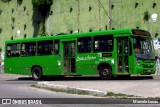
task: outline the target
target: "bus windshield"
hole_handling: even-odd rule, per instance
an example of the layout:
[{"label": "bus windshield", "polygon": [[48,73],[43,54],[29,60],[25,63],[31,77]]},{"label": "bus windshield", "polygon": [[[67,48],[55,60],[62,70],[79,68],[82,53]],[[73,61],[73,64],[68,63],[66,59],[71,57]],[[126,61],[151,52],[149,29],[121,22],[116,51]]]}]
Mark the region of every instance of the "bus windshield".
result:
[{"label": "bus windshield", "polygon": [[134,40],[134,48],[136,55],[137,58],[142,59],[155,59],[155,55],[153,45],[152,39],[150,38],[143,37],[137,36],[139,37],[135,37]]}]

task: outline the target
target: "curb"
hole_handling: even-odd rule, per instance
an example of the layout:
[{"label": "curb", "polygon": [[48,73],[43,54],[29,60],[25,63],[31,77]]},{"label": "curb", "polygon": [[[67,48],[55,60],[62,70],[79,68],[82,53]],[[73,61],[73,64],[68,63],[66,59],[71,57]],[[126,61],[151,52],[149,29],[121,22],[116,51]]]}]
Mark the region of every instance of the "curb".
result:
[{"label": "curb", "polygon": [[102,91],[90,89],[80,88],[70,87],[62,85],[49,84],[48,82],[38,82],[35,86],[37,87],[49,89],[54,90],[60,92],[64,91],[62,92],[66,92],[70,93],[68,92],[72,93],[90,95],[103,97],[107,95],[107,92],[106,91]]},{"label": "curb", "polygon": [[153,75],[151,76],[155,79],[160,79],[160,74],[155,74],[157,75]]}]

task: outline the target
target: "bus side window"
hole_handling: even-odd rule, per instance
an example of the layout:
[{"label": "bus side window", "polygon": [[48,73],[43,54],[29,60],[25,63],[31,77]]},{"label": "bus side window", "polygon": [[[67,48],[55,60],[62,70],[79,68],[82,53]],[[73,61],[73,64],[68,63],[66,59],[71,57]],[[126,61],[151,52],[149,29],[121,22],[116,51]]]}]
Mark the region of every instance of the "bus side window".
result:
[{"label": "bus side window", "polygon": [[11,56],[11,45],[7,45],[7,48],[6,51],[7,49],[6,56],[9,57]]},{"label": "bus side window", "polygon": [[52,54],[53,46],[53,40],[47,40],[43,41],[38,41],[38,52],[37,50],[38,54],[39,55],[51,55]]},{"label": "bus side window", "polygon": [[21,56],[26,56],[25,48],[25,44],[21,44]]},{"label": "bus side window", "polygon": [[81,37],[79,38],[78,39],[78,52],[81,53],[87,53],[91,52],[91,45],[92,43],[91,39],[92,41],[91,37]]},{"label": "bus side window", "polygon": [[11,44],[7,45],[7,57],[19,57],[20,55],[20,44]]},{"label": "bus side window", "polygon": [[94,45],[94,52],[111,52],[113,49],[113,35],[106,35],[108,36],[104,35],[102,36],[95,36],[93,37],[94,43],[93,47]]},{"label": "bus side window", "polygon": [[53,53],[56,54],[60,53],[59,52],[59,40],[54,40],[54,46],[53,44],[54,48]]},{"label": "bus side window", "polygon": [[11,55],[11,50],[7,50],[7,57],[10,57]]},{"label": "bus side window", "polygon": [[25,51],[22,51],[21,54],[21,56],[25,56]]},{"label": "bus side window", "polygon": [[[22,49],[21,56],[34,56],[36,55],[36,42],[25,42],[27,43],[23,43]],[[24,54],[25,52],[25,55]]]}]

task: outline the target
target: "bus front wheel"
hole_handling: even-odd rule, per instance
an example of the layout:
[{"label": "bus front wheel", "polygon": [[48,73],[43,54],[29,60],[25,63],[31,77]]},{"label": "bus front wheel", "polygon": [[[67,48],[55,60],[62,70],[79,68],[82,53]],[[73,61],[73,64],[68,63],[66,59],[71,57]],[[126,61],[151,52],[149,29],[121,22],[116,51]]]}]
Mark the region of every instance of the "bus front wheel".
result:
[{"label": "bus front wheel", "polygon": [[101,67],[99,70],[99,75],[102,80],[107,80],[111,79],[112,75],[112,72],[110,68],[108,67]]},{"label": "bus front wheel", "polygon": [[42,71],[40,67],[34,67],[32,70],[32,78],[35,80],[41,80],[42,78]]}]

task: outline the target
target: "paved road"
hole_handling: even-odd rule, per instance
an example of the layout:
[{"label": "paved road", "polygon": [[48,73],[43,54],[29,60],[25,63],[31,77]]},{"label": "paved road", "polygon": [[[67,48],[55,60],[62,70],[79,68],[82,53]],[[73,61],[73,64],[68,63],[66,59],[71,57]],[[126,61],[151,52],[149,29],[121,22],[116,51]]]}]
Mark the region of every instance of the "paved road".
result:
[{"label": "paved road", "polygon": [[[36,84],[38,83],[38,85],[43,87],[47,86],[57,88],[72,88],[80,89],[89,90],[93,91],[90,93],[94,93],[94,90],[96,90],[103,94],[107,94],[107,92],[121,93],[124,94],[137,96],[146,97],[160,97],[160,87],[159,83],[160,79],[158,78],[155,79],[154,77],[153,79],[150,77],[132,77],[128,79],[120,78],[115,78],[111,80],[104,80],[106,81],[101,80],[97,77],[69,77],[53,79],[46,79],[42,81],[34,81],[30,77],[26,77],[20,76],[22,77],[7,79],[2,79],[0,80],[5,80],[9,81],[4,83],[6,84],[10,84],[12,85],[13,83],[24,84],[29,84],[27,85]],[[1,84],[5,81],[1,81],[1,82],[0,84]],[[97,94],[96,92],[95,94]]]},{"label": "paved road", "polygon": [[[34,98],[38,99],[45,98],[45,99],[43,100],[41,101],[47,100],[49,101],[45,101],[49,103],[50,104],[38,105],[29,105],[31,107],[87,107],[85,106],[90,107],[119,107],[123,106],[121,104],[117,105],[113,104],[106,104],[102,102],[105,99],[99,100],[101,99],[93,99],[93,100],[87,98],[90,98],[97,98],[97,97],[85,95],[77,95],[71,94],[59,93],[47,90],[30,87],[30,85],[35,84],[37,84],[37,81],[33,81],[31,78],[25,77],[24,78],[20,78],[18,79],[14,78],[10,79],[1,79],[0,82],[0,98],[10,98],[14,99],[19,98],[24,98],[24,100],[28,99],[29,98],[33,99]],[[74,103],[73,101],[77,101],[75,103],[78,103],[80,100],[81,104],[74,104],[70,104],[70,102],[73,102]],[[4,106],[7,107],[14,107],[15,105],[6,105]],[[16,105],[19,107],[24,106],[28,107],[28,105]],[[117,99],[110,99],[111,102],[117,101],[115,100]],[[98,103],[103,103],[101,104],[95,104],[99,102],[96,101],[101,101]],[[69,104],[64,104],[62,103],[67,103],[69,101]],[[128,107],[125,103],[124,107]],[[96,103],[94,104],[87,104],[90,103]],[[0,107],[2,106],[3,107],[4,105],[0,105]],[[51,104],[54,102],[56,104]],[[82,104],[83,103],[88,103],[86,104]],[[55,99],[52,99],[49,98],[54,98]],[[88,99],[84,99],[82,98],[86,98]],[[50,99],[46,99],[47,98],[48,98]],[[119,99],[117,100],[118,101],[119,101]],[[58,104],[61,103],[63,104]],[[68,99],[65,99],[66,98]]]},{"label": "paved road", "polygon": [[160,80],[159,78],[153,79],[149,77],[133,77],[128,79],[120,78],[115,78],[111,80],[107,80],[103,81],[98,78],[91,78],[85,77],[87,78],[82,77],[79,77],[75,78],[66,78],[58,79],[55,81],[47,81],[43,82],[43,81],[38,82],[38,86],[43,87],[48,87],[56,89],[57,88],[67,89],[71,90],[75,89],[74,91],[80,90],[85,91],[83,90],[92,91],[88,94],[96,95],[97,94],[103,95],[102,96],[108,93],[108,92],[112,92],[116,94],[120,93],[123,94],[132,95],[146,98],[149,97],[160,97],[160,86],[159,82]]},{"label": "paved road", "polygon": [[[106,88],[112,87],[114,89],[112,86],[120,87],[125,86],[129,86],[127,85],[123,85],[129,82],[131,85],[135,86],[133,83],[139,84],[138,83],[146,84],[150,84],[159,83],[159,79],[151,79],[147,77],[148,78],[138,78],[136,77],[126,80],[122,78],[117,78],[107,81],[103,81],[96,77],[89,77],[91,78],[85,77],[76,77],[70,78],[72,77],[63,78],[55,79],[57,80],[48,79],[41,81],[34,81],[29,77],[25,77],[21,76],[18,78],[0,78],[0,98],[71,98],[78,98],[80,102],[87,102],[83,100],[85,99],[79,99],[80,98],[97,98],[97,97],[85,95],[79,95],[60,93],[54,92],[42,89],[41,89],[30,87],[30,85],[35,84],[37,84],[37,82],[42,83],[49,83],[53,85],[63,85],[73,87],[77,86],[83,88],[88,88],[88,85],[92,89],[99,87],[99,89],[105,89],[102,87],[106,87],[106,84],[110,85]],[[48,106],[50,107],[54,106],[59,107],[87,107],[112,107],[139,107],[139,106],[144,107],[148,107],[152,106],[157,107],[160,105],[150,105],[152,104],[144,105],[140,104],[142,105],[135,104],[137,105],[129,104],[122,104],[124,105],[118,104],[107,105],[105,104],[59,104],[53,104],[55,105],[46,105]],[[106,101],[114,102],[118,102],[120,100],[118,99],[110,99]],[[62,101],[63,102],[65,100],[58,101],[55,99],[54,101],[60,102]],[[41,107],[45,107],[47,106],[42,104]],[[122,88],[118,88],[114,90],[118,90]],[[34,107],[36,107],[36,105],[31,105]],[[123,101],[128,102],[127,100],[123,100]],[[21,105],[17,105],[20,107],[21,107]],[[150,87],[153,88],[155,87]]]},{"label": "paved road", "polygon": [[[34,84],[37,84],[37,81],[34,81],[30,78],[27,77],[23,78],[18,78],[20,79],[14,78],[1,78],[0,81],[0,99],[2,100],[1,98],[5,99],[8,98],[12,98],[12,100],[18,98],[24,98],[24,100],[29,99],[27,98],[31,99],[36,98],[34,99],[38,100],[42,98],[46,98],[41,100],[44,102],[48,103],[50,104],[44,105],[16,105],[16,107],[18,106],[19,107],[25,106],[28,107],[54,107],[52,106],[61,107],[73,107],[75,106],[68,104],[69,105],[61,104],[58,103],[62,102],[62,104],[64,100],[70,98],[72,99],[77,98],[96,98],[93,96],[83,95],[69,94],[63,93],[59,93],[47,90],[35,88],[30,86]],[[15,105],[11,104],[13,105],[5,105],[5,107],[14,107]],[[4,105],[0,105],[0,107],[4,107]],[[52,103],[53,100],[55,103],[56,104]],[[50,102],[46,101],[49,100],[52,102]],[[83,107],[81,106],[76,106],[79,107]],[[48,105],[51,104],[53,104],[52,105]],[[48,98],[50,99],[47,99]],[[52,99],[53,98],[55,99]]]},{"label": "paved road", "polygon": [[86,96],[71,94],[59,93],[47,90],[35,88],[30,86],[33,84],[36,84],[37,83],[36,81],[28,80],[27,81],[23,80],[24,81],[20,80],[1,80],[0,83],[0,98],[91,98],[94,96]]}]

